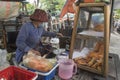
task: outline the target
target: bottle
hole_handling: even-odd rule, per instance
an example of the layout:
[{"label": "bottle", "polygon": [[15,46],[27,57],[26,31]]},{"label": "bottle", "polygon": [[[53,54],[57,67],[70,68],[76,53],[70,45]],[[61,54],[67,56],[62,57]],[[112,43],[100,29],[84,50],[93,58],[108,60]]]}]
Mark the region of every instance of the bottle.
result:
[{"label": "bottle", "polygon": [[66,42],[65,50],[69,52],[70,48],[70,39],[67,39]]}]

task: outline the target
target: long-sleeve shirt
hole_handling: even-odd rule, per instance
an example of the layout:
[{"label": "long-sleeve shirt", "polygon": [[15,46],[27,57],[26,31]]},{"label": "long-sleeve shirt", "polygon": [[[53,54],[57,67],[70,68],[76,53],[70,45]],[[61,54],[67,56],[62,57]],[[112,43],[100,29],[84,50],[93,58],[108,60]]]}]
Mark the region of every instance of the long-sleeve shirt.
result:
[{"label": "long-sleeve shirt", "polygon": [[24,54],[26,53],[31,49],[35,48],[39,43],[39,41],[40,41],[42,36],[44,36],[55,37],[56,35],[56,33],[45,31],[43,27],[42,26],[41,24],[38,28],[34,27],[33,23],[32,22],[28,22],[28,23],[23,24],[20,30],[16,40],[17,49],[16,52],[16,61],[19,62],[20,62]]}]

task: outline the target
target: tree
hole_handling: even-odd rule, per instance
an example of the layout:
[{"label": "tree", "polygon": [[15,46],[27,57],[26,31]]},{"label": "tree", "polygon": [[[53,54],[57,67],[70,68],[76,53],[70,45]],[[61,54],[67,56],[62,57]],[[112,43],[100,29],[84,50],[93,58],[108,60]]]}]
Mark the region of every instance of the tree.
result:
[{"label": "tree", "polygon": [[57,13],[57,16],[60,12],[65,3],[66,0],[35,0],[34,4],[27,4],[27,6],[28,14],[32,14],[33,13],[35,8],[38,8],[43,9],[47,11],[49,10],[51,15],[53,14],[56,15]]},{"label": "tree", "polygon": [[60,11],[63,6],[65,2],[65,0],[40,0],[40,8],[46,10],[51,10],[51,14],[54,13],[56,13]]},{"label": "tree", "polygon": [[31,4],[27,4],[28,15],[30,15],[34,12],[35,6]]},{"label": "tree", "polygon": [[120,10],[119,9],[115,9],[117,10],[114,10],[116,20],[117,19],[119,19],[120,17]]}]

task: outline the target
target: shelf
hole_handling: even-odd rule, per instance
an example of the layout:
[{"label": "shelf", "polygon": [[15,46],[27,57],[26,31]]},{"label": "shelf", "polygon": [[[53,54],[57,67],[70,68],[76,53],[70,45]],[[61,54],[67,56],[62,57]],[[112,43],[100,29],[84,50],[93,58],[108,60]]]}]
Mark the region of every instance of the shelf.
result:
[{"label": "shelf", "polygon": [[87,31],[83,31],[77,34],[79,35],[83,35],[96,37],[104,37],[104,32],[99,32],[91,30],[85,30]]},{"label": "shelf", "polygon": [[102,7],[106,5],[107,5],[107,3],[101,2],[99,3],[80,3],[79,6],[82,7]]},{"label": "shelf", "polygon": [[93,13],[103,13],[103,11],[102,7],[86,7],[88,8],[84,7],[80,9],[82,9],[82,10]]},{"label": "shelf", "polygon": [[77,34],[77,38],[89,39],[92,38],[103,38],[104,36],[104,32],[99,32],[91,30],[85,30],[87,31],[83,31]]},{"label": "shelf", "polygon": [[80,3],[79,6],[82,10],[93,13],[104,13],[104,8],[103,7],[107,4],[105,3]]}]

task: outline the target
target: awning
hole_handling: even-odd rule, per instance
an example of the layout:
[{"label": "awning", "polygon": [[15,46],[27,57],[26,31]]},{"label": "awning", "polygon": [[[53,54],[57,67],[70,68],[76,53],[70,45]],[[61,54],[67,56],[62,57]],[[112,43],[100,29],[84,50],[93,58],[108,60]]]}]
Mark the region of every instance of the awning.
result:
[{"label": "awning", "polygon": [[74,13],[75,12],[73,8],[73,4],[75,0],[66,0],[66,2],[63,8],[62,9],[60,16],[61,19],[66,13]]}]

